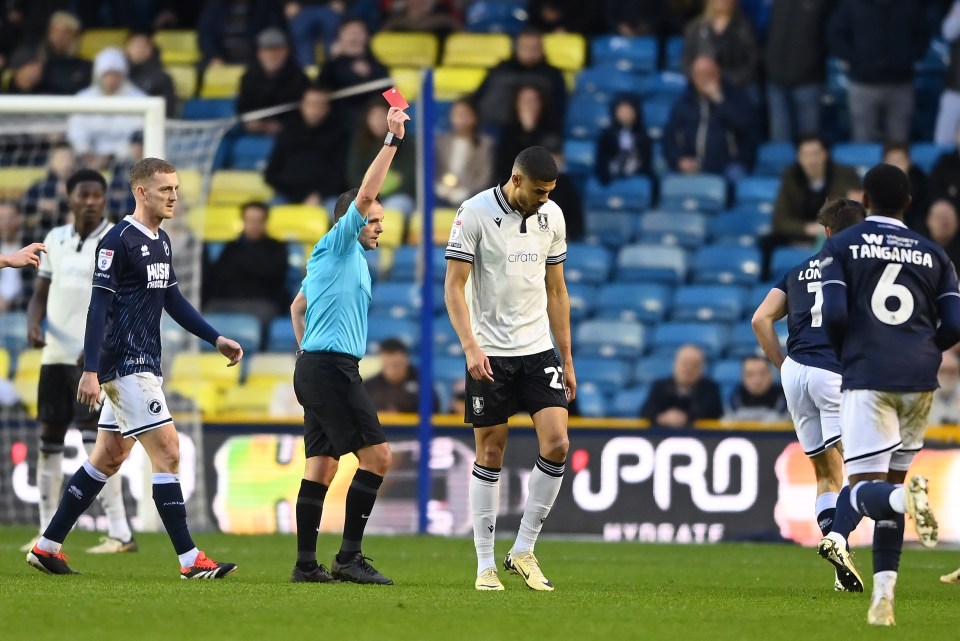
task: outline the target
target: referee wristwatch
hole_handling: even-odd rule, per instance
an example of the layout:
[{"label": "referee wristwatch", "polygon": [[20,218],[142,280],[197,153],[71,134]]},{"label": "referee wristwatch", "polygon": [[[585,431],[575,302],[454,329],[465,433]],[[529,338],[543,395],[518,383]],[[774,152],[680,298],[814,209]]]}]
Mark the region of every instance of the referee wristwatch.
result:
[{"label": "referee wristwatch", "polygon": [[398,137],[392,132],[388,132],[384,140],[384,146],[390,146],[397,147],[398,149],[402,146],[403,138]]}]

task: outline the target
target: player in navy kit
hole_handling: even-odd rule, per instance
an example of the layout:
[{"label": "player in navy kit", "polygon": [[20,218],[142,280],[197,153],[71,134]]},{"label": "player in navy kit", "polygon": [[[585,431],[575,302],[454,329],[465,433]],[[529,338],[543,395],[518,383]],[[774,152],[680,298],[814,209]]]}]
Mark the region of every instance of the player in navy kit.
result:
[{"label": "player in navy kit", "polygon": [[218,579],[237,569],[233,563],[217,563],[196,548],[188,530],[184,500],[178,477],[179,449],[177,434],[162,391],[160,321],[163,310],[185,329],[217,347],[233,367],[242,359],[241,345],[222,336],[204,320],[180,292],[172,264],[170,238],[160,227],[163,220],[172,218],[177,201],[178,178],[173,164],[156,158],[145,158],[132,166],[130,182],[136,201],[136,210],[107,233],[98,245],[84,341],[84,365],[77,396],[79,402],[92,408],[99,404],[102,389],[105,395],[95,450],[67,483],[60,505],[36,546],[27,555],[27,563],[48,574],[72,574],[61,546],[73,525],[128,456],[136,438],[148,453],[153,467],[153,499],[179,559],[182,579]]},{"label": "player in navy kit", "polygon": [[[955,268],[941,247],[906,227],[902,219],[911,202],[909,178],[900,169],[883,163],[870,170],[864,178],[864,204],[870,213],[866,221],[830,238],[824,246],[821,260],[824,328],[840,359],[842,378],[841,425],[845,462],[851,489],[851,501],[837,504],[837,521],[851,508],[876,521],[873,544],[874,584],[867,620],[871,625],[894,625],[894,592],[903,542],[904,513],[912,515],[921,543],[929,547],[936,544],[937,526],[928,502],[926,478],[912,477],[904,488],[905,473],[921,446],[943,352],[960,340],[960,295]],[[846,542],[831,532],[820,545],[842,546]]]},{"label": "player in navy kit", "polygon": [[[841,436],[839,415],[841,394],[840,364],[822,326],[822,305],[820,259],[819,252],[789,270],[770,291],[755,313],[752,324],[759,342],[765,353],[781,373],[781,380],[788,406],[800,443],[813,465],[817,482],[815,510],[818,524],[824,536],[833,529],[837,502],[850,493],[846,487],[841,491],[843,476],[843,459],[838,447]],[[820,208],[817,218],[827,238],[864,220],[865,212],[861,204],[853,200],[833,199]],[[862,592],[862,581],[845,548],[837,551],[835,590]],[[783,353],[773,323],[788,316],[787,357]],[[841,526],[853,531],[858,521]]]}]

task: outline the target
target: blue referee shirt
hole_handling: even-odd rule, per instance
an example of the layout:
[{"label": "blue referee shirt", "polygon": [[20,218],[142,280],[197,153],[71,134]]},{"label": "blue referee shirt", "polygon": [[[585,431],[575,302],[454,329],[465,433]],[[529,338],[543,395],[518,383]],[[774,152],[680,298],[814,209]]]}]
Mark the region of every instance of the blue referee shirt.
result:
[{"label": "blue referee shirt", "polygon": [[315,245],[307,265],[307,271],[301,290],[307,300],[305,333],[301,346],[304,351],[335,352],[348,354],[360,359],[365,354],[368,325],[368,312],[371,301],[371,278],[363,247],[358,241],[358,236],[366,222],[353,202],[343,217]]}]

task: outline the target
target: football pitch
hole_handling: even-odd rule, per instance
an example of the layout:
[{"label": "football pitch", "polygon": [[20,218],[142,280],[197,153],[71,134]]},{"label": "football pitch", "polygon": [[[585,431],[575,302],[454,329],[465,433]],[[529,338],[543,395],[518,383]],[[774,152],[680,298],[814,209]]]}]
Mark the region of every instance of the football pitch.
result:
[{"label": "football pitch", "polygon": [[[164,534],[139,534],[140,553],[108,557],[88,555],[81,550],[98,542],[93,532],[74,532],[67,544],[71,564],[82,576],[46,576],[27,566],[18,548],[33,534],[29,528],[0,528],[0,640],[95,639],[99,641],[157,639],[295,640],[300,639],[360,640],[573,639],[729,640],[922,638],[926,641],[960,638],[960,586],[940,585],[937,577],[960,566],[960,551],[907,549],[898,586],[895,630],[879,629],[866,625],[867,594],[833,593],[830,568],[812,549],[776,544],[727,544],[704,546],[620,544],[544,539],[536,548],[546,574],[558,588],[553,594],[530,591],[518,577],[501,574],[507,591],[477,593],[473,588],[475,561],[471,540],[429,537],[368,537],[364,552],[397,584],[389,587],[346,584],[290,584],[288,580],[295,548],[294,536],[243,536],[201,533],[197,543],[214,558],[239,563],[239,572],[221,581],[180,581],[170,543]],[[322,536],[319,545],[327,565],[339,542],[338,537]],[[862,549],[857,560],[869,585],[870,552]],[[497,543],[498,556],[507,552],[510,540]]]}]

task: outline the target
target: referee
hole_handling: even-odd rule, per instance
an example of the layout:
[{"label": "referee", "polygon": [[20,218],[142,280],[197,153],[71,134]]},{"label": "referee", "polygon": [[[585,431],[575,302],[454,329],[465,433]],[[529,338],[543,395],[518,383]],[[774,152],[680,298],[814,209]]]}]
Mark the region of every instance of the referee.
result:
[{"label": "referee", "polygon": [[[376,570],[360,550],[363,533],[385,475],[393,459],[373,403],[359,376],[358,364],[366,349],[368,311],[371,300],[371,277],[363,252],[376,249],[384,215],[378,196],[394,156],[404,140],[404,122],[410,118],[401,109],[391,108],[387,114],[388,132],[382,148],[367,171],[360,187],[340,195],[334,209],[334,227],[315,245],[301,290],[290,308],[293,325],[301,350],[294,371],[294,389],[304,412],[305,470],[296,505],[298,557],[291,575],[291,582],[328,582],[335,579],[357,583],[392,585],[393,581]],[[342,545],[329,572],[316,560],[316,545],[324,498],[337,471],[339,456],[354,452],[360,464],[347,493]]]}]

